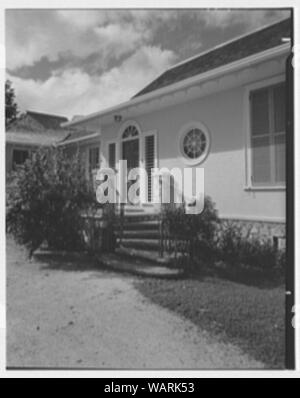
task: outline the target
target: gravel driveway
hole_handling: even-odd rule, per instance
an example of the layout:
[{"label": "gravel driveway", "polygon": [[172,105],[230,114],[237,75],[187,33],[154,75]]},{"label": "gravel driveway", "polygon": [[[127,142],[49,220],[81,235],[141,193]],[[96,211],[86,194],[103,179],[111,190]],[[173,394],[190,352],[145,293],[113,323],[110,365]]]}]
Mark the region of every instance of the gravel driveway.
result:
[{"label": "gravel driveway", "polygon": [[11,241],[8,241],[7,256],[7,367],[65,368],[140,369],[156,369],[160,368],[179,369],[240,368],[263,368],[262,364],[243,354],[237,347],[214,340],[191,323],[166,310],[147,301],[133,286],[134,278],[95,269],[91,261],[84,257],[64,258],[41,256],[36,258],[31,262],[27,260],[24,252]]}]

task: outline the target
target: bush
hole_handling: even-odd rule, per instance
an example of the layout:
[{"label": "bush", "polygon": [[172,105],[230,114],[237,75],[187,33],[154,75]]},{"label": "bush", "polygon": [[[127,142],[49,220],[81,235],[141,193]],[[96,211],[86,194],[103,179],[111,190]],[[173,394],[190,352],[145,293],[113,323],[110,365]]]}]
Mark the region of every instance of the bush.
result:
[{"label": "bush", "polygon": [[219,222],[217,210],[216,211],[215,206],[210,197],[205,197],[204,211],[198,215],[192,215],[186,214],[184,204],[178,207],[174,207],[174,205],[166,206],[163,211],[163,216],[164,224],[170,236],[184,237],[187,239],[198,239],[204,241],[210,241],[214,239],[217,223]]},{"label": "bush", "polygon": [[[164,223],[165,237],[167,240],[167,249],[173,253],[179,252],[183,254],[185,263],[190,263],[188,266],[193,268],[195,259],[210,262],[211,262],[213,257],[215,241],[216,231],[219,220],[216,208],[210,197],[205,197],[205,202],[204,211],[198,215],[190,215],[185,213],[185,204],[178,207],[173,205],[165,207],[163,211],[163,219]],[[186,256],[188,253],[188,259]]]},{"label": "bush", "polygon": [[218,253],[218,257],[228,265],[237,268],[249,267],[252,269],[258,269],[261,271],[269,271],[278,268],[284,267],[285,255],[278,252],[272,243],[268,241],[264,241],[248,236],[243,236],[241,229],[236,225],[229,225],[222,233],[219,239],[217,249]]},{"label": "bush", "polygon": [[263,272],[275,271],[276,274],[281,274],[285,271],[286,259],[285,252],[279,252],[271,242],[261,240],[257,238],[251,237],[250,230],[245,234],[242,227],[234,223],[229,223],[222,230],[218,230],[218,225],[220,221],[214,204],[210,198],[206,196],[205,201],[205,207],[203,213],[198,215],[186,215],[184,205],[179,207],[170,206],[166,206],[163,212],[163,217],[165,229],[165,237],[169,251],[176,251],[189,254],[190,266],[194,267],[198,261],[207,265],[212,265],[219,260],[227,270],[241,271],[242,274],[247,270]]},{"label": "bush", "polygon": [[95,197],[91,186],[86,180],[84,165],[78,153],[73,157],[66,158],[62,150],[53,148],[38,150],[31,160],[27,160],[22,168],[15,175],[15,187],[9,194],[7,200],[7,229],[19,243],[26,245],[31,255],[43,242],[47,242],[50,247],[57,249],[82,248],[81,221],[80,212],[89,206],[93,207],[95,203]]},{"label": "bush", "polygon": [[277,255],[277,260],[276,267],[278,272],[282,275],[284,275],[286,271],[287,260],[286,255],[286,251],[284,250],[280,250]]}]

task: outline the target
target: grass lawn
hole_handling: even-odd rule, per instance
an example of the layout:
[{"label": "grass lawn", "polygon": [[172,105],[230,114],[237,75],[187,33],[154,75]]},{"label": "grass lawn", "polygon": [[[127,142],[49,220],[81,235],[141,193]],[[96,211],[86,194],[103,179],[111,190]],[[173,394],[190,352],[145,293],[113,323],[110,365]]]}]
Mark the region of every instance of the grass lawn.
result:
[{"label": "grass lawn", "polygon": [[237,345],[244,351],[256,359],[265,363],[267,368],[284,368],[285,348],[285,296],[283,287],[264,289],[215,278],[209,277],[200,280],[175,280],[141,279],[137,282],[137,288],[143,294],[154,302],[175,312],[189,319],[201,328],[222,339]]}]

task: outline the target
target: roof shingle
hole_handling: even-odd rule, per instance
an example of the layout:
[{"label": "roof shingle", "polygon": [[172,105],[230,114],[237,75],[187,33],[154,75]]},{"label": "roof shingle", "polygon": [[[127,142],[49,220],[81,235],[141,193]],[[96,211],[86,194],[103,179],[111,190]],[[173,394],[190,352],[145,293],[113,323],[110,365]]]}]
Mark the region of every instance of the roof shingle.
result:
[{"label": "roof shingle", "polygon": [[36,121],[46,129],[59,129],[61,124],[68,121],[66,117],[48,114],[38,112],[30,111],[26,111],[27,115],[32,118]]},{"label": "roof shingle", "polygon": [[266,50],[273,48],[282,44],[282,38],[290,38],[292,33],[292,28],[291,19],[286,19],[277,23],[250,34],[242,37],[204,53],[201,55],[171,68],[165,72],[160,76],[135,95],[133,98],[140,96],[173,84],[194,76],[225,65],[230,63]]}]

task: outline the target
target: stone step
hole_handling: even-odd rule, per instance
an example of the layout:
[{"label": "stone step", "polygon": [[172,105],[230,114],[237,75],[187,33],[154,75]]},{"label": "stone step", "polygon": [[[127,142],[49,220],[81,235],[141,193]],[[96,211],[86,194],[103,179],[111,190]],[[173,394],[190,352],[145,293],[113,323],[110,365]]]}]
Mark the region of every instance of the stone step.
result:
[{"label": "stone step", "polygon": [[184,270],[182,269],[168,267],[163,264],[154,264],[145,260],[141,260],[137,259],[133,260],[132,258],[127,261],[123,256],[117,253],[112,254],[103,254],[97,258],[99,265],[111,271],[130,273],[135,275],[152,277],[165,278],[182,278],[184,275]]},{"label": "stone step", "polygon": [[158,239],[122,239],[121,243],[122,247],[129,248],[146,250],[159,251],[160,247],[160,240]]},{"label": "stone step", "polygon": [[[128,215],[124,216],[123,221],[123,225],[130,224],[138,224],[143,223],[154,222],[158,223],[160,222],[160,218],[156,215],[152,215],[146,214],[148,215]],[[116,220],[116,225],[117,225],[121,224],[121,220],[118,216]]]},{"label": "stone step", "polygon": [[116,235],[119,239],[121,237],[124,239],[148,239],[146,240],[160,239],[160,232],[158,228],[145,230],[132,230],[134,229],[128,230],[124,225],[124,229],[122,234],[120,229],[118,232],[117,230]]},{"label": "stone step", "polygon": [[[159,231],[160,229],[160,222],[158,221],[144,221],[140,222],[124,223],[123,226],[123,230],[130,231]],[[117,231],[121,228],[121,224],[119,223],[114,225]]]},{"label": "stone step", "polygon": [[[123,204],[123,207],[126,208],[138,208],[150,210],[154,209],[157,210],[159,209],[153,204],[149,203],[144,203],[136,204],[136,205],[131,203],[130,203]],[[121,208],[121,204],[117,204],[116,208]]]},{"label": "stone step", "polygon": [[141,220],[145,220],[143,219],[149,220],[147,219],[152,219],[159,218],[155,216],[157,215],[145,213],[143,212],[139,213],[131,212],[127,212],[129,213],[125,213],[124,216],[125,219],[129,219],[129,221],[136,218],[136,219]]},{"label": "stone step", "polygon": [[147,250],[145,250],[130,248],[121,247],[116,249],[116,253],[120,255],[122,258],[137,259],[137,260],[150,262],[156,264],[160,264],[169,265],[173,262],[170,256],[165,255],[161,258],[159,251],[155,252]]},{"label": "stone step", "polygon": [[136,207],[132,206],[133,207],[125,207],[124,209],[124,213],[127,214],[143,214],[145,213],[145,209],[144,209],[140,207]]},{"label": "stone step", "polygon": [[[136,249],[132,248],[118,247],[115,252],[124,258],[137,259],[143,261],[151,262],[157,264],[165,264],[163,265],[174,267],[175,254],[169,254],[165,252],[162,257],[158,251],[156,252],[149,250]],[[177,260],[180,255],[177,254]]]}]

